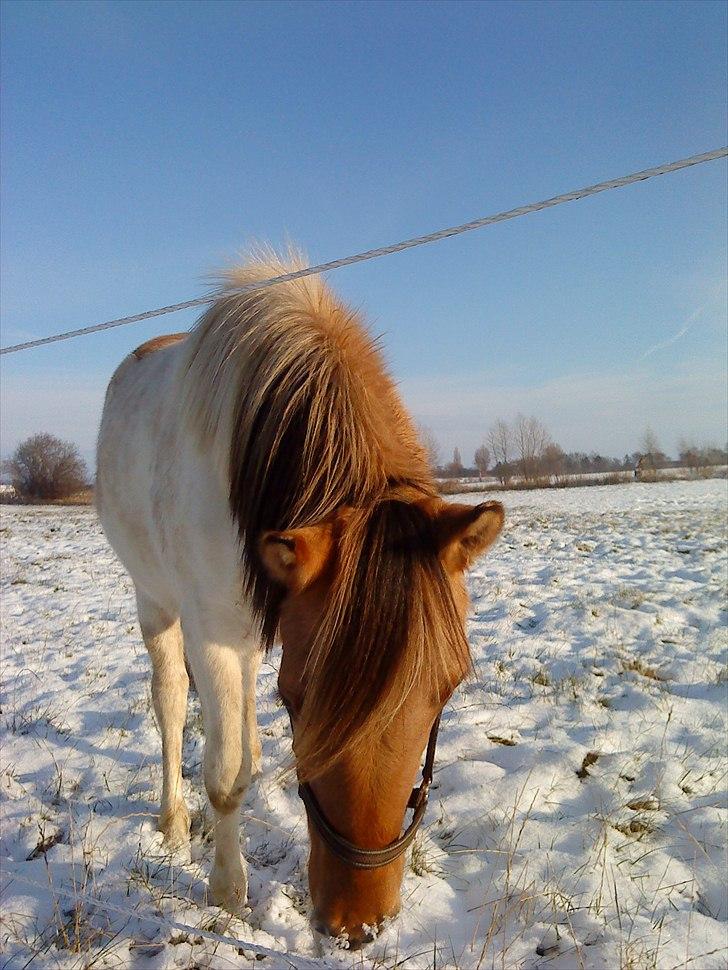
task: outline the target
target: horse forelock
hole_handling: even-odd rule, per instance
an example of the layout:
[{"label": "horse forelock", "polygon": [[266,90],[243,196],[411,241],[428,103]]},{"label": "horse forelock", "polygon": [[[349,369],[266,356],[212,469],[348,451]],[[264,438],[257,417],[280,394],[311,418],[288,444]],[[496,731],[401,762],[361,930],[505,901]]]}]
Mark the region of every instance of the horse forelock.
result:
[{"label": "horse forelock", "polygon": [[454,599],[451,584],[440,560],[431,519],[417,503],[385,498],[366,509],[354,511],[339,539],[338,565],[322,618],[309,649],[304,678],[304,701],[300,716],[303,727],[295,750],[299,775],[308,779],[324,771],[346,752],[366,763],[413,690],[423,691],[429,700],[448,692],[470,671],[471,661],[462,619]]}]

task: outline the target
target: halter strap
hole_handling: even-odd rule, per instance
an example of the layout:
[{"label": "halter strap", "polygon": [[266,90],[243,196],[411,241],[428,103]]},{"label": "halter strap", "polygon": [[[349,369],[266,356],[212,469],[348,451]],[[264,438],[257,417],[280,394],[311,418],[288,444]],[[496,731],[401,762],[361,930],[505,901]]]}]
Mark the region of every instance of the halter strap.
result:
[{"label": "halter strap", "polygon": [[334,854],[341,860],[354,868],[370,870],[380,868],[393,862],[403,854],[412,842],[423,818],[426,810],[430,785],[432,781],[440,715],[438,715],[433,724],[429,736],[420,785],[412,790],[407,806],[414,811],[412,821],[400,837],[382,849],[370,849],[362,848],[347,840],[330,825],[309,784],[304,782],[299,785],[299,794],[307,809],[310,821]]}]

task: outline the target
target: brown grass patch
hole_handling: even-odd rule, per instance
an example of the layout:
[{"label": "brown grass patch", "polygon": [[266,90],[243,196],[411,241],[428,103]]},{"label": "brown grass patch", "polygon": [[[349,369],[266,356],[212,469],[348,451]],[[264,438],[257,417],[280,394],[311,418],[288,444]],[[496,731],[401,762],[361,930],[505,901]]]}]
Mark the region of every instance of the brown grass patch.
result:
[{"label": "brown grass patch", "polygon": [[584,757],[580,768],[575,771],[576,775],[582,780],[590,776],[590,772],[586,769],[597,762],[599,755],[597,752],[588,752]]}]

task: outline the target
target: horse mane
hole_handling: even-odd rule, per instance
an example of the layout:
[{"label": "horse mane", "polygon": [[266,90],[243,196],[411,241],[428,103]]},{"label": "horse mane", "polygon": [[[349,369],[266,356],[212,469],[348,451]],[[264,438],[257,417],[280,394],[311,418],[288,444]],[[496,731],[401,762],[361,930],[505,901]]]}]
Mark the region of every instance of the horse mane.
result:
[{"label": "horse mane", "polygon": [[[269,577],[258,556],[257,540],[264,531],[293,529],[323,521],[345,505],[356,510],[344,544],[328,608],[309,659],[310,715],[315,701],[321,712],[316,718],[329,722],[337,705],[329,693],[337,685],[342,699],[369,693],[370,709],[390,691],[393,672],[401,667],[406,626],[429,624],[444,612],[425,591],[434,578],[441,595],[445,595],[446,576],[438,574],[431,553],[427,553],[426,526],[419,548],[413,538],[414,505],[384,501],[394,486],[404,486],[429,497],[436,493],[426,456],[384,364],[377,342],[368,334],[358,314],[343,304],[319,277],[311,276],[244,293],[236,292],[241,286],[301,269],[306,263],[294,253],[286,260],[267,252],[225,273],[215,300],[186,340],[184,409],[193,432],[212,454],[227,485],[230,509],[240,537],[244,580],[266,649],[275,638],[283,592]],[[350,708],[351,735],[361,734],[363,712],[356,703]],[[422,644],[407,676],[425,663],[424,633],[413,635]]]},{"label": "horse mane", "polygon": [[296,742],[296,761],[300,777],[310,779],[333,765],[345,751],[356,755],[359,764],[368,765],[384,734],[416,685],[439,705],[471,669],[470,652],[451,586],[440,559],[433,521],[418,503],[385,496],[368,508],[358,510],[348,520],[339,540],[338,565],[322,618],[311,645],[305,671],[305,691],[300,717],[305,727]]}]

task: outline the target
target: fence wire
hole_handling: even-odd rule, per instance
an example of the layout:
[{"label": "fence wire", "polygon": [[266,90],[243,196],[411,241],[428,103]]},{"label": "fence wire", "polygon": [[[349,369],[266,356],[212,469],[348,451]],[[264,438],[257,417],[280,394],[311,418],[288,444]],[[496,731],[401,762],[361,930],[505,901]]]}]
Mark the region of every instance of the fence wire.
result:
[{"label": "fence wire", "polygon": [[[284,282],[326,272],[400,252],[563,204],[697,165],[728,156],[728,146],[703,153],[575,190],[544,200],[476,219],[460,225],[439,230],[376,249],[369,250],[246,285],[237,289],[238,294],[263,289]],[[13,353],[75,337],[103,331],[191,308],[211,304],[217,297],[210,295],[76,329],[0,348],[0,355]]]},{"label": "fence wire", "polygon": [[[188,934],[193,938],[200,937],[211,942],[234,947],[238,950],[261,957],[270,957],[276,960],[275,966],[292,970],[310,970],[321,967],[321,963],[304,956],[273,949],[235,937],[217,933],[200,927],[194,927],[166,916],[142,913],[116,905],[89,895],[75,888],[71,889],[58,888],[50,883],[44,884],[14,871],[8,878],[3,888],[6,893],[14,881],[23,884],[36,890],[51,893],[54,897],[67,900],[75,905],[82,903],[91,908],[100,909],[112,915],[120,915],[130,920],[152,923],[166,929]],[[149,941],[151,945],[156,941]]]}]

